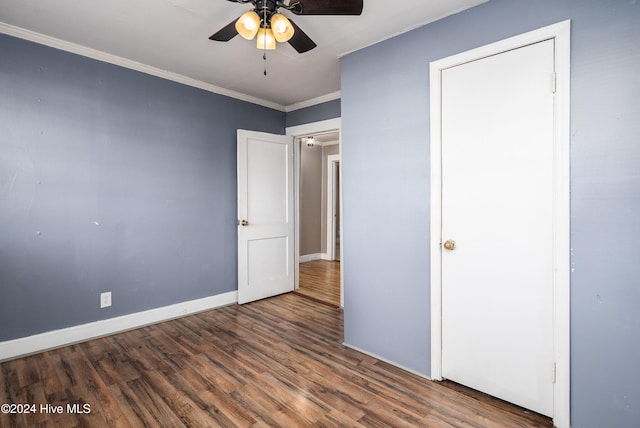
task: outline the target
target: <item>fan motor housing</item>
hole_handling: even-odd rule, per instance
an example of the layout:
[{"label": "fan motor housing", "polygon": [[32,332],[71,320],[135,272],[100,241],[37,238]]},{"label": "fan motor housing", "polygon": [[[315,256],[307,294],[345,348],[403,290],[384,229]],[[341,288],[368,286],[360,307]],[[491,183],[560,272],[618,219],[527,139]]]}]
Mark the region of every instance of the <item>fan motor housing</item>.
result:
[{"label": "fan motor housing", "polygon": [[274,0],[257,0],[255,3],[255,8],[256,12],[260,10],[264,10],[265,9],[272,12],[275,12],[278,6],[276,1]]}]

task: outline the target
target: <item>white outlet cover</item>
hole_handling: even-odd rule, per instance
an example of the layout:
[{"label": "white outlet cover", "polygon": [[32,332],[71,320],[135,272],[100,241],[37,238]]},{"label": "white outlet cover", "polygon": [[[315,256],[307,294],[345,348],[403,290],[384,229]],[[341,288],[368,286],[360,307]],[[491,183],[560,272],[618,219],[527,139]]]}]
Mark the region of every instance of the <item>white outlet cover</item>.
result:
[{"label": "white outlet cover", "polygon": [[109,307],[112,305],[112,297],[111,292],[105,292],[100,294],[100,308],[104,308]]}]

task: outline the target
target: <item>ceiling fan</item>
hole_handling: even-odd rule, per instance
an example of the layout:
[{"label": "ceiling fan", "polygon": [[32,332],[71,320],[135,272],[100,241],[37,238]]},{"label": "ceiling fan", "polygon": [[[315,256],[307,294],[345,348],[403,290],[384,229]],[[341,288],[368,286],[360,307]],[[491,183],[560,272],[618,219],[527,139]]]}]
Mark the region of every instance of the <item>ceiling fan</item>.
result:
[{"label": "ceiling fan", "polygon": [[253,4],[253,9],[245,13],[238,19],[233,21],[208,38],[212,40],[226,42],[239,34],[250,41],[257,36],[257,48],[268,50],[275,49],[276,42],[288,42],[298,53],[304,53],[316,47],[316,43],[308,36],[292,21],[279,12],[280,7],[297,15],[361,15],[363,8],[363,0],[290,0],[286,3],[281,0],[226,0],[237,3],[249,3]]}]

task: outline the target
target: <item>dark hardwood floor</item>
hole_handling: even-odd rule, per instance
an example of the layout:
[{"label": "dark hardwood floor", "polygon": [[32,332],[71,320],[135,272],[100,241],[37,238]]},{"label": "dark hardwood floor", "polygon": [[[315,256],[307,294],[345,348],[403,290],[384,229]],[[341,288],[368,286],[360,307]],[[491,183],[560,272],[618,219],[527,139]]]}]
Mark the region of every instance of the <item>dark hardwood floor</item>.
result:
[{"label": "dark hardwood floor", "polygon": [[[316,303],[295,293],[291,293],[241,306],[234,305],[19,359],[0,363],[0,403],[35,404],[37,412],[25,414],[0,414],[1,427],[366,427],[550,427],[547,419],[456,385],[429,381],[342,345],[343,319],[341,310]],[[44,405],[63,406],[60,415],[41,410]],[[91,410],[87,413],[72,413],[67,405],[79,404],[75,410]]]},{"label": "dark hardwood floor", "polygon": [[296,292],[319,302],[327,304],[337,308],[341,306],[340,289],[340,261],[316,260],[299,264],[299,288]]}]

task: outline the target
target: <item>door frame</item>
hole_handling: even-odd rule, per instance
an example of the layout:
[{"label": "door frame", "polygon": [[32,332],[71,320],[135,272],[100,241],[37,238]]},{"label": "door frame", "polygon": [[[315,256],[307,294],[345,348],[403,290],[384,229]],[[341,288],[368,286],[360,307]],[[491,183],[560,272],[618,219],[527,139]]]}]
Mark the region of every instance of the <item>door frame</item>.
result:
[{"label": "door frame", "polygon": [[[326,120],[288,127],[285,130],[285,134],[295,138],[294,147],[294,179],[295,231],[294,230],[295,238],[295,274],[294,279],[295,283],[294,288],[299,290],[299,267],[300,259],[299,248],[300,250],[299,233],[300,228],[299,220],[300,216],[299,203],[300,186],[299,182],[300,172],[300,146],[298,140],[302,137],[314,134],[320,134],[330,132],[338,132],[338,142],[340,154],[342,151],[342,144],[341,133],[342,123],[341,118],[335,118]],[[343,268],[344,240],[342,230],[341,231],[341,244],[340,283],[340,291],[341,307],[344,307],[344,273]],[[341,217],[342,215],[342,190],[340,194],[341,199],[340,203]],[[340,180],[340,185],[342,188],[342,180]],[[343,172],[341,167],[340,173]]]},{"label": "door frame", "polygon": [[430,63],[430,121],[431,125],[430,140],[430,250],[431,365],[431,380],[442,380],[442,238],[441,234],[442,220],[442,194],[441,121],[442,89],[441,72],[445,69],[546,40],[555,39],[555,81],[550,75],[550,86],[555,89],[554,113],[554,188],[553,215],[554,221],[553,242],[554,320],[553,324],[554,336],[553,340],[555,371],[553,423],[559,428],[570,428],[570,20],[558,23],[439,60]]},{"label": "door frame", "polygon": [[[335,164],[341,162],[341,154],[327,156],[327,193],[326,232],[327,257],[334,262],[336,254],[335,248],[336,224],[334,217],[336,189],[335,182]],[[340,192],[338,191],[338,196],[340,196]],[[339,203],[337,207],[341,207]],[[337,213],[339,217],[341,213]]]}]

